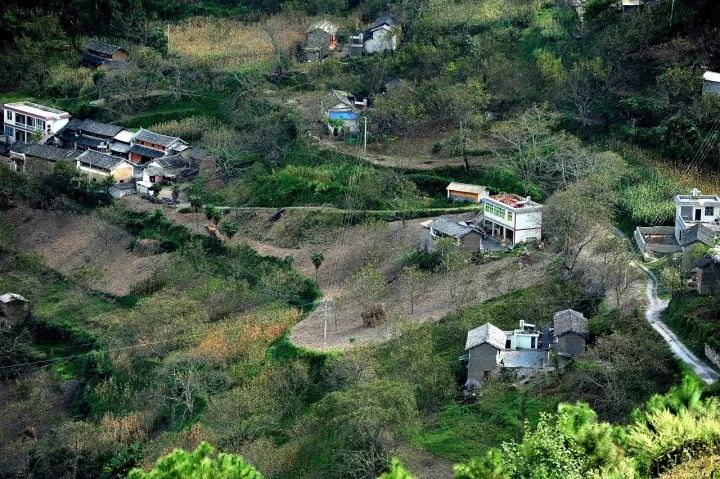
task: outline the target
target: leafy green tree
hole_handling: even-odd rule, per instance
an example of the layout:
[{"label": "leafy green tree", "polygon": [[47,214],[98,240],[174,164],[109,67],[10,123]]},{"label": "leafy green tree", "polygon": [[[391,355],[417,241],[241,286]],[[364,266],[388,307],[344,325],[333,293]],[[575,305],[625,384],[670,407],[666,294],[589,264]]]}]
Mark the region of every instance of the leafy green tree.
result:
[{"label": "leafy green tree", "polygon": [[218,208],[213,205],[206,205],[204,210],[207,220],[212,221],[216,226],[222,217],[222,211]]},{"label": "leafy green tree", "polygon": [[318,281],[318,275],[320,266],[321,266],[325,259],[324,254],[321,252],[313,252],[311,255],[311,260],[315,268],[315,276],[316,284]]},{"label": "leafy green tree", "polygon": [[164,189],[164,185],[160,182],[155,182],[150,188],[156,198],[158,198],[162,190]]},{"label": "leafy green tree", "polygon": [[235,222],[228,220],[226,220],[222,222],[222,226],[225,233],[228,237],[230,239],[232,239],[238,231],[239,230],[238,226]]},{"label": "leafy green tree", "polygon": [[168,455],[158,460],[155,467],[147,472],[140,469],[134,469],[128,474],[128,479],[173,479],[177,478],[188,479],[263,479],[262,475],[250,465],[246,463],[242,457],[236,454],[224,453],[215,454],[212,446],[206,442],[202,442],[193,452],[177,449]]}]

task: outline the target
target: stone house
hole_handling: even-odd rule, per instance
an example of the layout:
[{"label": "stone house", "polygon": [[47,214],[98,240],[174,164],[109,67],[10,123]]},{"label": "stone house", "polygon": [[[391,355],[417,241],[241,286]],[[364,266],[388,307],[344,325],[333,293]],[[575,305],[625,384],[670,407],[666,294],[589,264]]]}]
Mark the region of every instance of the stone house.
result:
[{"label": "stone house", "polygon": [[437,242],[443,238],[452,238],[457,246],[463,250],[471,252],[474,251],[479,251],[483,249],[482,234],[463,222],[457,222],[445,216],[441,216],[434,220],[421,223],[425,228],[421,241],[421,249],[428,251],[434,251]]},{"label": "stone house", "polygon": [[720,254],[717,250],[701,258],[698,262],[696,270],[696,286],[698,294],[703,295],[710,295],[720,293]]},{"label": "stone house", "polygon": [[306,61],[318,60],[326,57],[329,53],[337,48],[338,42],[337,35],[338,27],[332,23],[326,20],[322,20],[314,23],[306,29],[306,37],[304,51]]},{"label": "stone house", "polygon": [[75,162],[76,158],[83,152],[59,148],[53,146],[38,144],[16,143],[10,147],[9,153],[10,161],[15,164],[15,170],[20,172],[35,173],[48,173],[52,171],[56,162],[63,160],[69,160]]},{"label": "stone house", "polygon": [[555,313],[553,319],[553,334],[554,338],[553,347],[559,356],[568,357],[575,357],[579,355],[584,351],[589,334],[587,324],[587,320],[582,313],[571,309],[566,309]]},{"label": "stone house", "polygon": [[490,323],[485,324],[468,332],[465,348],[468,354],[467,361],[467,386],[478,386],[493,371],[497,369],[500,361],[500,352],[505,349],[506,336],[505,332]]},{"label": "stone house", "polygon": [[0,321],[7,323],[10,325],[15,324],[24,320],[28,313],[28,301],[21,295],[13,293],[7,293],[0,296]]},{"label": "stone house", "polygon": [[95,40],[90,40],[81,56],[81,61],[84,66],[91,67],[97,67],[113,69],[125,64],[128,56],[126,50],[119,46],[106,43]]}]

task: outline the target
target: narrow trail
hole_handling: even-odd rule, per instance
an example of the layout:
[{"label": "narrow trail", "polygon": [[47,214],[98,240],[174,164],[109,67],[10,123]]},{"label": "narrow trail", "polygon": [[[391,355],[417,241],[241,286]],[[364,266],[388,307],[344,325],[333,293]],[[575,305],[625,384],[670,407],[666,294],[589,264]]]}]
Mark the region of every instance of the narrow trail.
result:
[{"label": "narrow trail", "polygon": [[705,362],[692,353],[689,349],[670,329],[662,319],[662,313],[667,309],[669,302],[660,298],[657,293],[657,280],[653,273],[641,264],[640,267],[646,275],[647,279],[646,295],[648,302],[645,314],[646,319],[657,332],[661,335],[675,355],[686,364],[707,384],[713,384],[720,378],[720,374]]}]

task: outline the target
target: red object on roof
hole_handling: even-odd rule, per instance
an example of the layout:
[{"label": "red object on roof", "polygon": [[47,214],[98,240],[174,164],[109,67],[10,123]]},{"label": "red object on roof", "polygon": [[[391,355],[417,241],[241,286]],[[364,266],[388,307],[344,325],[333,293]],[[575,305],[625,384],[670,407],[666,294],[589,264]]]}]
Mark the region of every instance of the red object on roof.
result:
[{"label": "red object on roof", "polygon": [[525,199],[521,198],[511,195],[505,195],[494,198],[498,201],[514,208],[521,206],[525,203]]}]

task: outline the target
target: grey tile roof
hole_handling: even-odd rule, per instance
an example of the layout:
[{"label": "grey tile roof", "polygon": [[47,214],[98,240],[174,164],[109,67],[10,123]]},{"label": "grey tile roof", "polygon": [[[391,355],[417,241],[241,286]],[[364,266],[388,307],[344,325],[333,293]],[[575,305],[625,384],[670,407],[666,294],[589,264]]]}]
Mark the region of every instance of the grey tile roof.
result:
[{"label": "grey tile roof", "polygon": [[122,158],[102,153],[91,150],[87,150],[77,158],[80,163],[91,167],[92,168],[106,171],[110,171],[121,163],[126,161]]},{"label": "grey tile roof", "polygon": [[152,162],[156,164],[161,168],[182,168],[187,166],[187,162],[184,158],[179,155],[174,155],[169,157],[159,158]]},{"label": "grey tile roof", "polygon": [[445,216],[441,216],[430,224],[430,229],[435,232],[458,239],[462,238],[475,231],[471,227],[459,224]]},{"label": "grey tile roof", "polygon": [[19,143],[15,143],[10,147],[10,151],[12,152],[25,154],[27,156],[33,157],[53,162],[66,159],[74,159],[82,153],[79,151],[59,148],[47,145]]},{"label": "grey tile roof", "polygon": [[375,20],[370,28],[373,29],[377,28],[383,25],[393,26],[397,25],[397,19],[391,12],[382,14]]},{"label": "grey tile roof", "polygon": [[684,247],[696,242],[700,242],[710,246],[714,246],[716,237],[718,234],[718,230],[710,226],[698,223],[682,231],[680,237],[680,244]]},{"label": "grey tile roof", "polygon": [[708,254],[699,259],[697,263],[697,267],[704,268],[714,264],[720,264],[720,252],[715,254]]},{"label": "grey tile roof", "polygon": [[103,64],[109,60],[109,59],[87,52],[81,53],[81,61],[83,65],[88,66],[98,66]]},{"label": "grey tile roof", "polygon": [[129,153],[133,153],[152,158],[159,158],[164,156],[165,154],[164,152],[151,148],[140,145],[134,144],[136,145],[132,145],[128,151]]},{"label": "grey tile roof", "polygon": [[332,23],[326,20],[322,20],[312,24],[306,29],[306,33],[316,30],[321,30],[333,34],[337,33],[338,27]]},{"label": "grey tile roof", "polygon": [[566,309],[555,313],[553,318],[554,328],[554,334],[556,338],[568,333],[573,333],[587,337],[589,333],[587,326],[587,320],[582,313],[571,309]]},{"label": "grey tile roof", "polygon": [[111,55],[120,50],[125,50],[119,46],[106,43],[96,40],[90,40],[87,45],[87,50],[91,52],[96,52],[105,55]]},{"label": "grey tile roof", "polygon": [[465,349],[468,350],[484,343],[487,343],[500,350],[504,350],[507,336],[505,332],[490,323],[485,323],[485,324],[468,332]]},{"label": "grey tile roof", "polygon": [[130,145],[122,142],[114,141],[112,142],[111,142],[109,146],[110,150],[116,153],[127,154],[131,147]]},{"label": "grey tile roof", "polygon": [[103,137],[108,139],[112,138],[125,129],[121,126],[97,122],[92,120],[85,120],[73,119],[60,131],[60,135],[64,135],[76,133],[86,133],[95,136]]},{"label": "grey tile roof", "polygon": [[182,142],[179,138],[160,134],[141,128],[134,137],[134,141],[144,141],[149,143],[161,145],[167,147],[179,141]]}]

